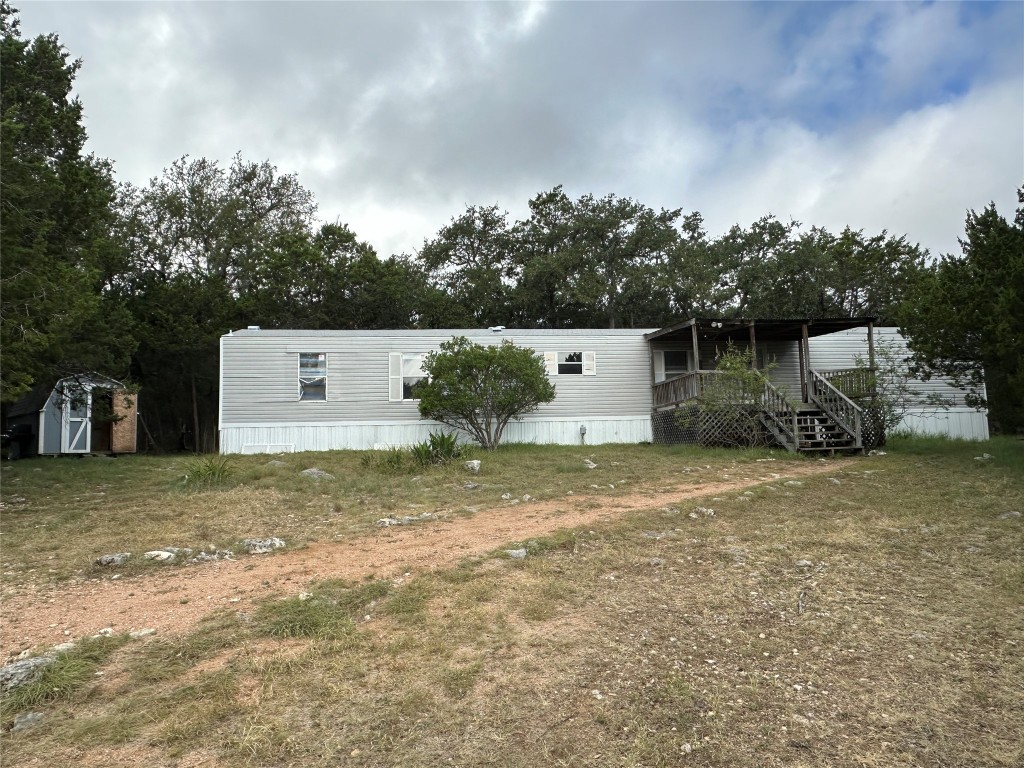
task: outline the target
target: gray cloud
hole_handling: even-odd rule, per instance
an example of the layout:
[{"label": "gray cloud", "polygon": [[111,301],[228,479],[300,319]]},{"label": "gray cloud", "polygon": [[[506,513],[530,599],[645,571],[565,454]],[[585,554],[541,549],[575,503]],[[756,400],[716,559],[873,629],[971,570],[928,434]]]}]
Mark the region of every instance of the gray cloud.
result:
[{"label": "gray cloud", "polygon": [[80,3],[27,3],[21,14],[26,35],[56,30],[73,55],[86,60],[76,85],[85,105],[91,150],[115,160],[119,178],[141,185],[182,154],[228,160],[238,150],[249,160],[269,159],[315,193],[323,220],[341,219],[385,254],[415,249],[468,203],[498,203],[523,216],[530,196],[561,183],[570,194],[615,192],[652,205],[702,211],[712,233],[770,212],[810,224],[904,233],[935,252],[954,251],[966,209],[994,201],[1009,215],[1024,174],[1024,49],[1021,42],[1024,6],[1004,4],[979,8],[954,4],[535,3],[531,4],[323,3]]}]

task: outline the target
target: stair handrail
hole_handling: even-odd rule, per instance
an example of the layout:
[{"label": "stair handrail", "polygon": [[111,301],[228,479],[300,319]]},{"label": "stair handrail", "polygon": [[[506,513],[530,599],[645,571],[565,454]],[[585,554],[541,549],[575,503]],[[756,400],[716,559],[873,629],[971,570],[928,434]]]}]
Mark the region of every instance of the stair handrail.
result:
[{"label": "stair handrail", "polygon": [[856,448],[862,448],[862,415],[863,409],[846,396],[827,379],[818,372],[812,369],[810,373],[810,384],[809,399],[831,418],[840,427],[852,437]]},{"label": "stair handrail", "polygon": [[787,449],[797,450],[799,446],[799,434],[797,424],[797,410],[782,393],[770,381],[765,381],[760,399],[764,414],[770,419],[780,434],[776,437],[781,437],[784,444],[788,441]]},{"label": "stair handrail", "polygon": [[837,389],[849,398],[855,400],[859,398],[872,397],[876,394],[878,369],[874,367],[860,367],[852,368],[816,371]]}]

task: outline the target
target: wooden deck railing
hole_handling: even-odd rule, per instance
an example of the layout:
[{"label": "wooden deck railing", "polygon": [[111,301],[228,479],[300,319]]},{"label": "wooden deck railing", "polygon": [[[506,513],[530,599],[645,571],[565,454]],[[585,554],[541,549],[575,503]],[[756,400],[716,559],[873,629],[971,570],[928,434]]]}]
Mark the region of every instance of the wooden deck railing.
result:
[{"label": "wooden deck railing", "polygon": [[853,437],[856,449],[862,448],[862,409],[846,396],[818,371],[810,370],[809,393],[810,400],[833,419],[840,427]]},{"label": "wooden deck railing", "polygon": [[847,397],[853,399],[875,396],[876,392],[876,380],[877,370],[873,368],[854,368],[823,371],[817,373]]},{"label": "wooden deck railing", "polygon": [[672,406],[697,398],[702,394],[710,378],[720,375],[718,371],[708,370],[698,370],[685,373],[654,384],[652,389],[653,405],[654,409]]}]

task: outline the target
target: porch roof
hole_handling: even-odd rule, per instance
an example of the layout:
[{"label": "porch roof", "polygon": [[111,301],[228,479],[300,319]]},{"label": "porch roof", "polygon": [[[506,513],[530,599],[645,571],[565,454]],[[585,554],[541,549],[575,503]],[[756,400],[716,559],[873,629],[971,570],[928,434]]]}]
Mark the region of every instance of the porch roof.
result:
[{"label": "porch roof", "polygon": [[692,340],[695,327],[699,341],[721,341],[746,342],[750,340],[752,328],[758,341],[800,341],[803,337],[803,329],[806,324],[808,337],[819,336],[872,324],[877,319],[873,317],[854,318],[784,319],[745,319],[693,318],[644,335],[647,341]]}]

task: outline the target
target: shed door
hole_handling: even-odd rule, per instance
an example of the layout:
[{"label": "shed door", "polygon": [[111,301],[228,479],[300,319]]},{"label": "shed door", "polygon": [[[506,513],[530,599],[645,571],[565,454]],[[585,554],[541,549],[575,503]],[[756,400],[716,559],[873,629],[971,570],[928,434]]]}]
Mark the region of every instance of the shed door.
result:
[{"label": "shed door", "polygon": [[62,453],[86,453],[90,452],[91,391],[76,385],[67,385],[64,390],[62,420],[62,438],[61,449]]}]

